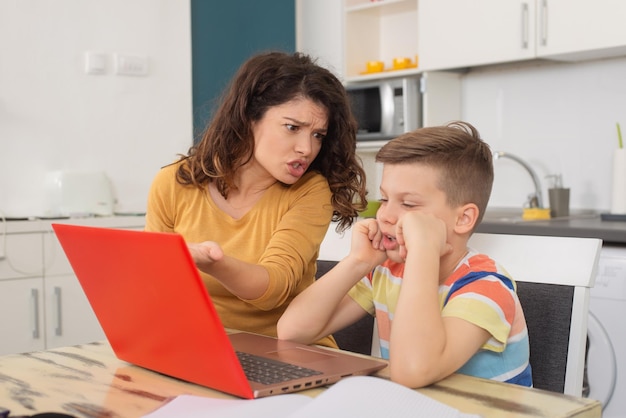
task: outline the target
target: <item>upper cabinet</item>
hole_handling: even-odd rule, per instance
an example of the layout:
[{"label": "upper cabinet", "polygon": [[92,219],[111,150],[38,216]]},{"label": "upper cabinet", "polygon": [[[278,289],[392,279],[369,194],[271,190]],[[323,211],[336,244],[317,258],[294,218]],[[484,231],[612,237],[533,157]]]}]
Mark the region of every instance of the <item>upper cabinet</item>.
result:
[{"label": "upper cabinet", "polygon": [[420,60],[422,69],[444,69],[475,66],[534,58],[535,54],[535,1],[487,0],[420,0],[420,11],[418,21],[420,35],[419,42]]},{"label": "upper cabinet", "polygon": [[[626,55],[626,1],[621,0],[343,0],[296,0],[297,49],[319,57],[321,63],[332,69],[345,83],[375,78],[401,76],[435,70],[444,70],[535,59],[568,60],[582,60]],[[371,61],[381,61],[384,66],[383,72],[368,72],[367,63]],[[404,69],[393,69],[394,58],[406,58],[410,65]]]},{"label": "upper cabinet", "polygon": [[[418,11],[418,0],[296,0],[296,49],[319,58],[319,63],[330,69],[344,82],[360,81],[388,76],[402,76],[416,73],[418,39],[417,17]],[[383,63],[383,71],[368,72],[367,62],[379,61]],[[401,64],[407,68],[393,69],[394,58],[407,58],[406,62]]]},{"label": "upper cabinet", "polygon": [[[368,62],[379,61],[384,65],[382,75],[397,76],[417,73],[418,55],[418,0],[380,0],[376,1],[362,0],[345,0],[345,74],[347,81],[352,81],[370,78],[379,78],[382,73],[368,71]],[[394,67],[394,59],[404,59],[397,68]]]},{"label": "upper cabinet", "polygon": [[626,54],[626,2],[622,0],[537,0],[537,56],[559,60],[570,61],[620,56]]},{"label": "upper cabinet", "polygon": [[459,68],[539,58],[559,60],[577,60],[626,55],[626,26],[621,22],[626,15],[626,2],[619,0],[474,0],[419,0],[419,12],[418,16],[420,65],[422,70]]}]

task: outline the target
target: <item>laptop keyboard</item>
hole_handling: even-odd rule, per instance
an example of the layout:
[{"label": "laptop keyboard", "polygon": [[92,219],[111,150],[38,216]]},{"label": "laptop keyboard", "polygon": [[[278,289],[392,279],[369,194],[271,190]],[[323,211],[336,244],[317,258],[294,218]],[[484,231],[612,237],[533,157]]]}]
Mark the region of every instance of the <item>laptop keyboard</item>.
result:
[{"label": "laptop keyboard", "polygon": [[237,351],[236,353],[243,368],[247,378],[251,381],[257,382],[265,385],[278,383],[305,377],[317,375],[321,375],[321,372],[291,364],[254,355]]}]

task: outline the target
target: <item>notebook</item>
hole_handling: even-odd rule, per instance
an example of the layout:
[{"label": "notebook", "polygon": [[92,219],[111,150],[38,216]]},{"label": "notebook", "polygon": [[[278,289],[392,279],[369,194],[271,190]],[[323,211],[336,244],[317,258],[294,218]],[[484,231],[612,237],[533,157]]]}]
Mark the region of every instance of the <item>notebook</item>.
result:
[{"label": "notebook", "polygon": [[[60,224],[52,224],[53,229],[114,352],[119,359],[156,372],[244,398],[255,398],[297,391],[333,383],[346,376],[370,374],[385,367],[387,362],[345,352],[300,344],[251,333],[226,331],[218,315],[182,236],[178,234]],[[250,355],[264,358],[261,367],[268,368],[278,362],[292,363],[298,367],[299,376],[287,381],[272,383],[260,383],[247,378],[241,363],[254,362],[243,358]]]}]

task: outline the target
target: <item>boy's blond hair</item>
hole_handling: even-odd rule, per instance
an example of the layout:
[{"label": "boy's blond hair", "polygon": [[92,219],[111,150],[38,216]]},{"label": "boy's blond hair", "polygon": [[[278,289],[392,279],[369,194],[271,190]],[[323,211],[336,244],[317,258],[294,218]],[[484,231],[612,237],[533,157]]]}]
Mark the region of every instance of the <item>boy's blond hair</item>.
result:
[{"label": "boy's blond hair", "polygon": [[475,225],[480,223],[489,200],[494,177],[492,155],[489,145],[482,140],[477,130],[470,123],[459,121],[453,121],[444,126],[428,127],[418,129],[404,134],[390,141],[381,148],[376,155],[376,161],[385,164],[405,164],[418,163],[428,165],[438,169],[440,174],[438,188],[446,194],[447,202],[451,207],[457,207],[469,203],[475,203],[479,210],[479,216]]}]

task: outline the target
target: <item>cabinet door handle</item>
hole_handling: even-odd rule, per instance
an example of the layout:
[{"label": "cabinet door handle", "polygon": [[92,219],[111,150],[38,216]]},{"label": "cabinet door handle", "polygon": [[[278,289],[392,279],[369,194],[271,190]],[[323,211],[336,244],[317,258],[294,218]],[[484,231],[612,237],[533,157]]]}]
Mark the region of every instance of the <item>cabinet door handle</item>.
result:
[{"label": "cabinet door handle", "polygon": [[32,329],[32,335],[34,339],[40,339],[39,316],[39,293],[38,289],[34,288],[35,289],[31,289],[31,303],[33,316]]},{"label": "cabinet door handle", "polygon": [[521,8],[522,8],[521,13],[521,41],[522,39],[521,45],[522,49],[528,49],[529,35],[529,16],[528,3],[522,3]]},{"label": "cabinet door handle", "polygon": [[55,286],[54,289],[55,304],[56,310],[55,308],[56,314],[56,319],[55,336],[62,336],[62,304],[61,287]]},{"label": "cabinet door handle", "polygon": [[540,41],[542,46],[547,46],[548,24],[548,0],[542,0],[541,5],[541,17],[540,21],[541,29],[540,37],[541,41]]}]

